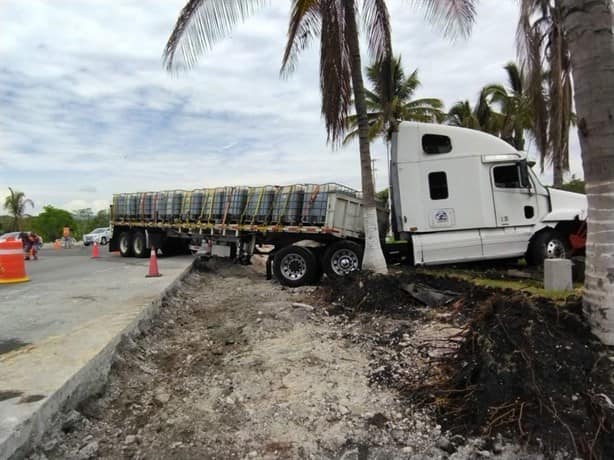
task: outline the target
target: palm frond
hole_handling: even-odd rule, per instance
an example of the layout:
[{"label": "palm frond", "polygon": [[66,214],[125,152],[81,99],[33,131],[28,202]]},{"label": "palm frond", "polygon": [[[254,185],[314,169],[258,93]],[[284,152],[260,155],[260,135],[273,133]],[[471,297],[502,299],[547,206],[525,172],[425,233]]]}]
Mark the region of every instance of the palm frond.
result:
[{"label": "palm frond", "polygon": [[524,78],[522,70],[519,68],[515,62],[508,62],[504,67],[508,75],[508,80],[511,88],[514,93],[518,94],[522,94],[523,90],[523,82]]},{"label": "palm frond", "polygon": [[334,145],[340,141],[344,131],[345,123],[352,100],[351,70],[350,55],[347,40],[345,36],[346,30],[345,12],[343,3],[336,0],[320,0],[320,12],[322,20],[320,60],[320,82],[322,102],[322,112],[327,132],[327,140]]},{"label": "palm frond", "polygon": [[316,36],[320,35],[321,27],[320,5],[318,0],[294,0],[291,11],[288,29],[288,38],[282,62],[281,71],[282,76],[286,76],[294,71],[300,52],[304,50]]},{"label": "palm frond", "polygon": [[390,19],[389,14],[385,0],[363,0],[362,13],[363,25],[364,29],[367,33],[367,39],[368,49],[373,60],[383,62],[392,58],[391,32]]},{"label": "palm frond", "polygon": [[445,35],[454,38],[459,35],[464,37],[468,36],[475,21],[477,0],[421,0],[419,1],[413,0],[413,4],[418,4],[424,7],[427,19],[436,24],[441,26]]},{"label": "palm frond", "polygon": [[173,30],[168,40],[163,53],[163,64],[168,71],[179,70],[192,67],[203,53],[208,50],[218,41],[228,36],[232,29],[237,23],[242,22],[266,4],[268,0],[189,0],[180,13]]}]

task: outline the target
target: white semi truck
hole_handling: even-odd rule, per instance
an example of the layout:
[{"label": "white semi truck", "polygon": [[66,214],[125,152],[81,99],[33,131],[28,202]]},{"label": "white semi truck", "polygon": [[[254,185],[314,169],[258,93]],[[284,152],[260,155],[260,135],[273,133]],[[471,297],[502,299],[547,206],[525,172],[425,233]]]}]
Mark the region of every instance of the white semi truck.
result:
[{"label": "white semi truck", "polygon": [[[584,195],[549,188],[542,185],[528,164],[526,155],[498,138],[480,131],[435,124],[403,122],[393,134],[390,167],[390,194],[392,230],[396,244],[382,244],[388,257],[401,254],[410,264],[432,265],[492,259],[525,258],[529,264],[541,264],[545,258],[567,257],[585,247],[587,201]],[[265,245],[269,247],[267,268],[283,285],[296,286],[315,282],[324,271],[329,277],[342,276],[360,268],[364,241],[360,194],[343,186],[325,184],[276,187],[229,187],[191,191],[151,192],[115,195],[111,212],[112,237],[109,250],[119,250],[123,256],[146,257],[152,246],[166,251],[188,247],[200,257],[223,256],[245,263]],[[379,212],[381,240],[387,231],[387,213]]]}]

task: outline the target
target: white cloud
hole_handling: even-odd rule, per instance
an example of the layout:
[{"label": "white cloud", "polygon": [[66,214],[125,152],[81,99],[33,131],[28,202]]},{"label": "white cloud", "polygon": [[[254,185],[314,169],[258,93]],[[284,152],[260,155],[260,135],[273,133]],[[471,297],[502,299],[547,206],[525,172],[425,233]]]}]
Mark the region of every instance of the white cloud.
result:
[{"label": "white cloud", "polygon": [[[358,155],[355,143],[334,153],[326,143],[326,136],[320,114],[318,43],[303,53],[295,73],[288,79],[279,79],[279,69],[286,35],[288,2],[276,2],[236,28],[231,37],[217,44],[192,70],[172,77],[162,69],[161,52],[184,1],[180,0],[108,2],[100,0],[71,0],[37,1],[3,0],[0,18],[0,176],[0,195],[10,186],[23,191],[35,201],[38,210],[46,204],[74,209],[81,207],[105,208],[113,193],[144,190],[244,184],[336,181],[358,188],[360,184]],[[417,96],[441,97],[448,106],[461,99],[475,100],[481,85],[506,78],[502,66],[514,57],[514,38],[517,9],[516,2],[483,2],[471,39],[452,42],[424,21],[422,12],[412,7],[410,1],[390,1],[395,52],[402,55],[406,69],[419,68],[422,85]],[[385,186],[385,148],[377,142],[373,146],[379,188]],[[577,140],[573,145],[572,170],[580,174]]]}]

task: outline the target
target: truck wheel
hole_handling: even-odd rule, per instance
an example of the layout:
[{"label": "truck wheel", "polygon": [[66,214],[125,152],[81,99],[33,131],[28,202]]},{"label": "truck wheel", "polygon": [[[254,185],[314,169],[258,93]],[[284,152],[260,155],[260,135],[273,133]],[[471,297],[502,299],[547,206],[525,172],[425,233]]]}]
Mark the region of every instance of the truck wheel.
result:
[{"label": "truck wheel", "polygon": [[133,255],[133,251],[132,236],[131,232],[122,232],[119,237],[119,247],[120,253],[122,257],[129,257]]},{"label": "truck wheel", "polygon": [[132,244],[134,256],[140,258],[146,258],[149,254],[146,245],[146,238],[144,233],[140,232],[136,232],[133,237],[133,242]]},{"label": "truck wheel", "polygon": [[545,259],[556,258],[567,258],[569,255],[569,248],[564,237],[560,232],[553,230],[545,230],[535,235],[529,245],[525,258],[528,265],[536,266],[543,264]]},{"label": "truck wheel", "polygon": [[313,282],[318,270],[316,257],[310,250],[302,247],[294,246],[287,246],[278,251],[275,256],[273,262],[273,271],[275,276],[283,286],[294,287],[302,286]]},{"label": "truck wheel", "polygon": [[327,276],[334,279],[348,275],[352,272],[360,270],[362,262],[363,250],[360,245],[351,241],[342,240],[333,244],[325,251],[323,259],[323,269]]}]

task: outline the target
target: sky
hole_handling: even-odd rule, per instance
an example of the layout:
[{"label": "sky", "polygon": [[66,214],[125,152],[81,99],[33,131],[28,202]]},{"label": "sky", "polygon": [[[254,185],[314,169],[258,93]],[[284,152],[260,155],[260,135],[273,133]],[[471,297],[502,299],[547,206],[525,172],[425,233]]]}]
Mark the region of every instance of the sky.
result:
[{"label": "sky", "polygon": [[[161,54],[184,0],[0,0],[0,201],[8,194],[8,187],[24,192],[36,205],[29,213],[36,214],[47,204],[72,211],[83,208],[106,209],[114,193],[223,186],[336,182],[360,189],[360,175],[357,142],[335,150],[328,144],[320,110],[318,42],[302,54],[295,73],[282,80],[279,70],[287,32],[289,0],[273,0],[210,50],[191,71],[172,76],[162,68]],[[422,84],[415,97],[439,97],[448,108],[459,100],[469,99],[473,105],[481,87],[492,82],[505,82],[504,64],[515,59],[514,35],[519,8],[515,0],[482,0],[470,39],[451,40],[424,19],[424,12],[407,0],[389,0],[394,52],[400,54],[407,74],[417,67]],[[387,187],[386,147],[380,140],[372,144],[377,190]],[[574,132],[571,138],[571,173],[582,177],[578,140]],[[535,157],[535,148],[528,144],[529,157]],[[543,174],[543,182],[551,183],[551,174]],[[370,63],[366,53],[362,64]]]}]

